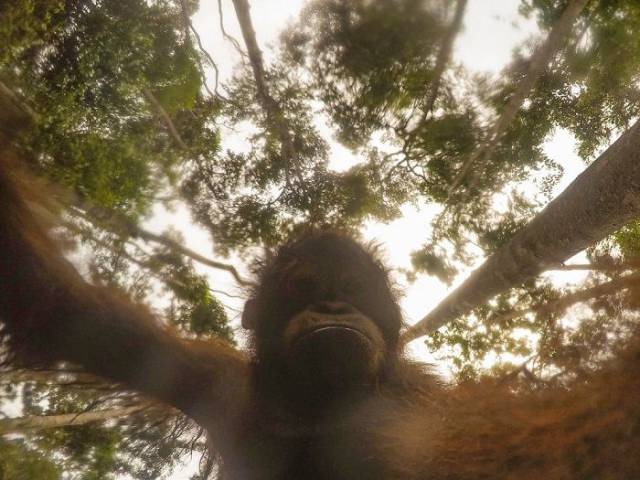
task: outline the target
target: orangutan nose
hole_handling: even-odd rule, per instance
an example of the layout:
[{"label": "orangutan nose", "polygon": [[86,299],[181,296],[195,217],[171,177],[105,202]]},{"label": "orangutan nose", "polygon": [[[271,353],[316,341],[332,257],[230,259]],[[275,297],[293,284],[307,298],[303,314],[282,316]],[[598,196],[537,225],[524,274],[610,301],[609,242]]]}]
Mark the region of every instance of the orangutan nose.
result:
[{"label": "orangutan nose", "polygon": [[319,313],[333,315],[339,315],[352,314],[358,312],[355,308],[349,304],[345,302],[335,301],[322,301],[324,302],[319,302],[313,305],[310,310]]}]

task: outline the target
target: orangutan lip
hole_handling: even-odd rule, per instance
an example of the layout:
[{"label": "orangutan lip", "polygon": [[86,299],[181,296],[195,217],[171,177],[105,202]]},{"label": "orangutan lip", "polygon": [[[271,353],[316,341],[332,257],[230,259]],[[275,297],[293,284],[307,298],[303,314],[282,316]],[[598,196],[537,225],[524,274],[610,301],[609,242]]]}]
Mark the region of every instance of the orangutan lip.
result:
[{"label": "orangutan lip", "polygon": [[338,324],[327,324],[319,326],[315,328],[304,333],[298,337],[298,341],[316,334],[324,332],[335,331],[350,331],[356,333],[370,341],[369,336],[365,334],[362,330],[345,324],[340,323]]}]

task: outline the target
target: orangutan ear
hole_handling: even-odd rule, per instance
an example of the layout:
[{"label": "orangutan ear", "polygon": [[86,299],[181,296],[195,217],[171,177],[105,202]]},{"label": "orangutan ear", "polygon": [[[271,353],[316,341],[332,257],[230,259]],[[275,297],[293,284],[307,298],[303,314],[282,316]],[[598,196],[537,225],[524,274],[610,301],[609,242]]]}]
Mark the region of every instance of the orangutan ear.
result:
[{"label": "orangutan ear", "polygon": [[255,330],[256,325],[257,321],[257,303],[255,299],[249,299],[245,304],[244,309],[242,314],[242,318],[241,323],[243,328],[250,330]]}]

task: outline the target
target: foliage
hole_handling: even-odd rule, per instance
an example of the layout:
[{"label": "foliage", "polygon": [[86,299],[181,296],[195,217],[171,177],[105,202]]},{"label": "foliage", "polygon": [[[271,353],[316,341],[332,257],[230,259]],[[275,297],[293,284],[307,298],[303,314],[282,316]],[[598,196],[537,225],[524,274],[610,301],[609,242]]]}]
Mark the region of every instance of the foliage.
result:
[{"label": "foliage", "polygon": [[[640,28],[640,7],[637,3],[618,0],[608,0],[600,2],[591,2],[566,48],[551,66],[531,97],[532,108],[524,110],[521,115],[522,121],[546,125],[546,134],[555,126],[566,128],[574,134],[580,143],[579,152],[584,159],[591,157],[600,149],[608,144],[616,134],[627,127],[640,113],[640,44],[637,33]],[[525,13],[536,16],[543,28],[553,24],[566,1],[535,0],[525,2]],[[518,72],[514,69],[505,80],[505,86]],[[505,90],[499,95],[504,96]]]},{"label": "foliage", "polygon": [[44,480],[61,480],[61,469],[46,455],[28,446],[24,441],[6,440],[0,439],[0,478],[7,480],[30,480],[36,478]]},{"label": "foliage", "polygon": [[309,3],[301,17],[302,21],[287,32],[284,38],[288,55],[292,62],[305,66],[312,76],[312,83],[338,131],[338,139],[347,145],[354,147],[367,143],[371,134],[378,129],[388,127],[403,129],[415,117],[429,114],[424,109],[435,64],[438,44],[444,30],[442,19],[445,15],[446,2],[413,0],[377,0],[373,1],[355,0],[345,1],[322,0]]},{"label": "foliage", "polygon": [[[20,2],[5,7],[7,15],[23,22],[5,25],[0,33],[3,47],[0,57],[10,60],[1,64],[0,78],[26,97],[36,113],[36,126],[22,142],[31,149],[39,164],[51,178],[73,188],[80,197],[87,198],[100,205],[136,214],[146,211],[153,196],[163,185],[162,179],[173,180],[176,174],[175,168],[185,157],[169,136],[160,134],[162,127],[153,108],[145,98],[145,90],[150,91],[169,114],[176,115],[197,105],[200,113],[210,119],[215,113],[213,106],[198,97],[201,84],[197,65],[198,55],[185,35],[180,12],[177,6],[165,1],[149,4],[143,0],[115,1],[61,2],[37,8],[42,23],[37,23],[28,14],[36,8]],[[180,120],[204,137],[202,143],[216,138],[201,126],[201,118],[191,119],[183,115]],[[218,142],[212,142],[201,154],[214,153]]]},{"label": "foliage", "polygon": [[[471,104],[471,97],[464,93],[464,72],[455,65],[455,75],[446,73],[438,92],[432,92],[437,55],[451,16],[451,2],[402,0],[352,1],[344,2],[317,0],[310,4],[302,14],[300,23],[289,29],[283,37],[284,57],[289,64],[300,69],[335,127],[337,139],[349,147],[375,151],[375,139],[382,133],[387,144],[399,146],[398,151],[377,155],[383,182],[410,181],[414,189],[431,201],[443,202],[460,158],[470,154],[477,141],[476,113]],[[435,93],[435,102],[431,105],[428,100]]]},{"label": "foliage", "polygon": [[295,149],[295,158],[286,158],[282,152],[282,142],[257,98],[251,72],[245,70],[235,77],[229,86],[229,94],[232,99],[223,110],[224,117],[234,124],[250,126],[247,141],[249,147],[247,152],[228,151],[223,155],[208,157],[197,161],[183,185],[182,192],[192,208],[197,220],[209,229],[217,246],[222,249],[243,248],[258,244],[274,247],[293,231],[307,225],[336,227],[351,231],[370,218],[388,220],[399,215],[398,204],[406,198],[400,185],[380,184],[380,173],[375,164],[358,165],[344,172],[331,171],[328,166],[328,145],[315,126],[313,118],[312,98],[297,77],[284,68],[276,66],[268,72],[271,94],[283,109],[283,115]]}]

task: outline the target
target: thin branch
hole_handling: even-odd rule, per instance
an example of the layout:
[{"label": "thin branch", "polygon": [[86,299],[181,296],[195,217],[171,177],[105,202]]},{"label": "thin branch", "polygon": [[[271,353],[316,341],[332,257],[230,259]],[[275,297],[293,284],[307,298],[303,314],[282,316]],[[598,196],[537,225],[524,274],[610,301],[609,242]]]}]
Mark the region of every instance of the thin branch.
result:
[{"label": "thin branch", "polygon": [[[266,80],[262,53],[258,45],[250,14],[250,6],[247,0],[232,0],[244,39],[253,73],[259,100],[266,114],[268,123],[281,142],[281,156],[286,163],[296,169],[297,165],[294,161],[297,155],[291,136],[289,126],[284,113],[278,102],[271,95]],[[297,177],[302,181],[302,174],[296,170]]]},{"label": "thin branch", "polygon": [[144,88],[143,92],[148,101],[150,102],[162,120],[175,143],[183,150],[188,151],[188,147],[181,137],[177,129],[166,111],[154,95],[148,88]]},{"label": "thin branch", "polygon": [[495,316],[490,319],[491,322],[499,324],[513,319],[518,318],[530,313],[548,313],[564,311],[569,307],[577,303],[586,301],[606,295],[609,295],[617,292],[640,284],[640,273],[636,273],[624,277],[618,278],[608,282],[592,287],[574,292],[554,301],[524,309],[516,310]]},{"label": "thin branch", "polygon": [[[184,288],[189,288],[186,284],[173,278],[170,282],[164,277],[159,273],[151,261],[140,259],[129,253],[123,245],[118,254],[130,262],[136,265],[141,269],[151,274],[159,281],[171,289],[171,282]],[[71,222],[67,222],[63,225],[81,235],[89,237],[90,241],[101,247],[108,249],[113,250],[113,245],[107,241],[98,238],[86,229],[80,228]],[[229,297],[241,299],[245,297],[233,295],[225,291],[213,289],[208,287],[209,291],[214,294],[222,294]],[[140,247],[132,242],[129,243],[138,250],[142,251],[144,256],[152,256]],[[83,215],[83,220],[88,220]],[[111,232],[117,234],[120,232]],[[230,268],[235,268],[233,267],[229,265]],[[91,224],[95,227],[97,225]]]},{"label": "thin branch", "polygon": [[240,285],[245,286],[249,286],[253,283],[244,279],[238,272],[234,266],[205,257],[173,240],[166,236],[152,233],[138,226],[134,226],[133,231],[136,236],[144,240],[154,242],[165,246],[175,252],[180,253],[204,265],[217,269],[229,272]]},{"label": "thin branch", "polygon": [[213,97],[217,97],[223,100],[227,100],[224,96],[220,94],[218,90],[219,86],[219,75],[220,77],[218,66],[209,53],[204,47],[199,34],[193,25],[186,5],[184,0],[180,0],[182,15],[187,35],[191,32],[196,40],[199,49],[208,61],[210,65],[214,70],[215,77],[214,92],[211,92],[207,85],[205,71],[201,64],[199,64],[199,69],[202,77],[203,85],[208,94]]},{"label": "thin branch", "polygon": [[114,212],[105,210],[98,207],[89,207],[79,204],[74,205],[74,211],[79,214],[86,220],[99,227],[105,228],[118,235],[126,235],[162,245],[168,248],[172,251],[186,256],[199,263],[217,269],[229,272],[240,285],[245,286],[251,286],[253,283],[243,278],[234,266],[208,258],[186,247],[165,235],[157,234],[144,229],[127,218]]},{"label": "thin branch", "polygon": [[225,291],[217,289],[209,288],[209,291],[215,294],[220,294],[230,298],[239,299],[243,300],[247,298],[244,296],[239,295],[235,295]]},{"label": "thin branch", "polygon": [[[566,8],[560,18],[552,28],[545,41],[531,56],[527,72],[513,94],[501,115],[491,129],[486,142],[478,147],[464,163],[449,189],[449,199],[469,173],[474,163],[487,161],[500,140],[513,121],[539,77],[543,74],[555,55],[563,47],[576,20],[589,0],[572,0]],[[479,177],[475,174],[472,182]],[[482,168],[482,162],[478,167]]]},{"label": "thin branch", "polygon": [[132,406],[107,409],[89,412],[54,415],[42,416],[30,416],[15,418],[4,419],[0,420],[0,436],[10,434],[68,426],[77,426],[125,417],[135,414],[143,410],[150,408],[150,404],[146,403]]},{"label": "thin branch", "polygon": [[219,22],[220,29],[225,39],[232,43],[232,44],[236,50],[241,56],[243,58],[247,57],[247,54],[244,52],[236,38],[227,33],[224,26],[224,20],[222,4],[222,0],[218,0],[217,3],[218,4]]},{"label": "thin branch", "polygon": [[439,89],[446,66],[451,56],[455,39],[461,29],[463,19],[468,0],[458,0],[453,20],[442,41],[438,54],[434,71],[434,76],[431,82],[429,90],[429,95],[426,102],[423,114],[425,116],[432,111],[439,92]]},{"label": "thin branch", "polygon": [[505,375],[499,380],[498,385],[505,385],[516,379],[524,370],[528,370],[527,366],[530,362],[536,358],[536,355],[530,357],[518,366]]}]

